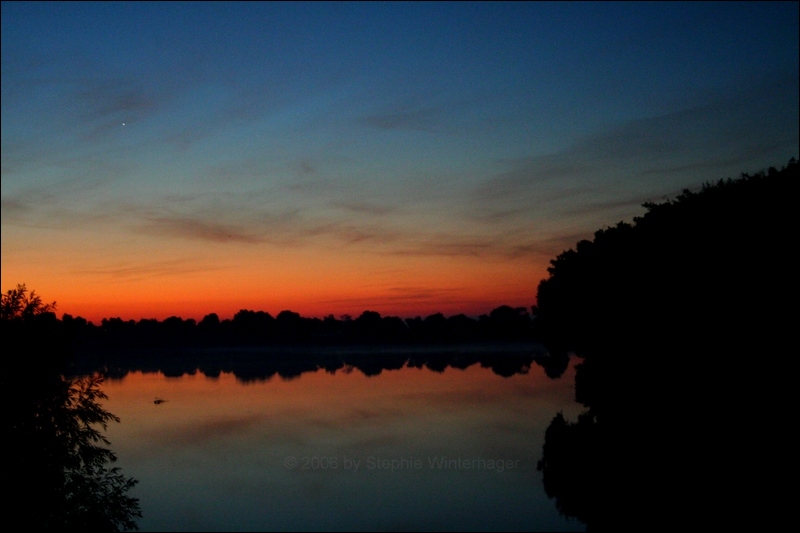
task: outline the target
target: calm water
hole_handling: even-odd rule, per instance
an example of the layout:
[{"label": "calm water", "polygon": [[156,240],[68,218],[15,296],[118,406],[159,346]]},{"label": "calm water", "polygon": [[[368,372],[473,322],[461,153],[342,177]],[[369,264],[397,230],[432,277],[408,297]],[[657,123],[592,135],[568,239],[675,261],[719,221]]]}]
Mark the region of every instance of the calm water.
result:
[{"label": "calm water", "polygon": [[132,495],[140,499],[143,517],[139,522],[141,530],[584,530],[582,523],[559,516],[553,501],[546,497],[536,464],[541,455],[545,429],[558,410],[573,418],[580,409],[574,402],[573,363],[560,379],[552,380],[535,363],[526,374],[503,377],[475,363],[464,370],[450,367],[441,372],[408,366],[369,377],[357,369],[309,372],[287,381],[276,375],[269,379],[243,382],[225,371],[212,378],[199,372],[175,378],[159,373],[131,372],[121,379],[107,379],[103,387],[109,397],[106,407],[122,421],[109,427],[107,434],[125,475],[140,480]]}]

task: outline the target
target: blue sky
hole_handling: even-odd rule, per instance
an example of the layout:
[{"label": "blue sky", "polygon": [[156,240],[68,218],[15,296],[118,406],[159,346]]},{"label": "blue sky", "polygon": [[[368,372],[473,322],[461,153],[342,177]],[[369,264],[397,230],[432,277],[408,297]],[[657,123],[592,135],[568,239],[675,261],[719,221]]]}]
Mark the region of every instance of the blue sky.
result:
[{"label": "blue sky", "polygon": [[60,301],[64,312],[120,314],[192,314],[249,307],[335,313],[367,309],[407,314],[440,308],[477,314],[504,303],[531,305],[550,258],[601,228],[642,213],[641,203],[674,195],[684,188],[778,164],[798,155],[798,3],[790,3],[160,3],[2,3],[2,289],[23,281]]}]

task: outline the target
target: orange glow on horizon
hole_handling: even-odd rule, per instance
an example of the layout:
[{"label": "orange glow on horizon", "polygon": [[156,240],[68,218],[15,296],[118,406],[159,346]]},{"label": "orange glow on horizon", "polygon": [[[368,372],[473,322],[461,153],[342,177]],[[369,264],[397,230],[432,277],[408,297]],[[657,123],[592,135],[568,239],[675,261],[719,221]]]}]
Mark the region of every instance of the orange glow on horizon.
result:
[{"label": "orange glow on horizon", "polygon": [[[216,272],[109,281],[105,283],[86,283],[82,280],[37,268],[29,269],[28,276],[16,277],[19,269],[4,265],[2,279],[3,292],[23,282],[46,302],[57,301],[57,316],[65,314],[82,317],[97,324],[104,318],[120,317],[124,320],[161,319],[173,316],[200,321],[206,314],[215,313],[222,319],[230,319],[241,309],[269,312],[273,316],[284,310],[290,310],[306,317],[317,317],[350,315],[355,318],[366,310],[375,311],[384,316],[423,317],[440,312],[447,316],[461,314],[476,317],[502,305],[530,308],[534,304],[539,281],[545,277],[547,265],[521,261],[499,261],[469,262],[446,257],[422,257],[410,266],[408,260],[393,266],[391,260],[383,257],[360,262],[338,256],[325,259],[318,257],[316,262],[294,260],[276,268],[262,269],[254,262],[227,273]],[[325,263],[324,269],[313,266]]]}]

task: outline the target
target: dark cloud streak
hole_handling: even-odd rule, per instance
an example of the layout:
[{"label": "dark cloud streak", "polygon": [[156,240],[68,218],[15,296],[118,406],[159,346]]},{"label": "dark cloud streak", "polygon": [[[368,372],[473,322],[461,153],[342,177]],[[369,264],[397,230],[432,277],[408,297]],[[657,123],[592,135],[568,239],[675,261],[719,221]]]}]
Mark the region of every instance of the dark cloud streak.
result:
[{"label": "dark cloud streak", "polygon": [[216,222],[187,217],[156,217],[148,220],[137,229],[144,233],[160,236],[175,236],[188,239],[209,241],[218,243],[235,242],[254,244],[265,242],[262,237],[255,235],[243,226]]}]

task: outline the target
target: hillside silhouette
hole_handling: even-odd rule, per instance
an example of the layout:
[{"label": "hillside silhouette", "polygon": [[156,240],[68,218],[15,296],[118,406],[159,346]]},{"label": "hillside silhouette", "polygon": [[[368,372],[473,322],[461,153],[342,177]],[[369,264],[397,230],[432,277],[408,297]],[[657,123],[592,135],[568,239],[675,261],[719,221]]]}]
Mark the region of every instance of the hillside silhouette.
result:
[{"label": "hillside silhouette", "polygon": [[777,365],[789,354],[789,338],[794,322],[796,215],[798,165],[793,158],[786,167],[707,184],[696,192],[687,190],[673,200],[643,205],[648,212],[632,221],[602,230],[556,258],[538,289],[536,328],[540,336],[556,350],[571,350],[585,359],[576,370],[576,400],[588,408],[575,422],[558,415],[548,428],[540,467],[546,489],[563,514],[581,519],[592,529],[640,529],[656,523],[659,528],[779,525],[788,508],[788,493],[778,485],[777,472],[786,467],[789,439],[786,415],[791,399],[787,374]]}]

